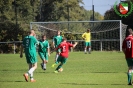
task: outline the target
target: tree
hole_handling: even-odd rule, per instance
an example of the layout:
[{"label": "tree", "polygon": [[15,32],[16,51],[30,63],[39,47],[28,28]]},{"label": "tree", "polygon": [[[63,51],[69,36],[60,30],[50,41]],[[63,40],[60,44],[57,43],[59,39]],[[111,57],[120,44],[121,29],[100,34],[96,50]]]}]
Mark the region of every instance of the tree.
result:
[{"label": "tree", "polygon": [[80,20],[81,18],[82,16],[83,18],[84,13],[80,5],[79,4],[79,3],[83,3],[82,0],[42,0],[41,5],[41,14],[37,16],[39,17],[37,18],[42,18],[40,19],[36,19],[39,21],[67,21],[68,19],[68,14],[69,12],[69,17],[70,21],[76,20]]},{"label": "tree", "polygon": [[[0,41],[5,41],[3,42],[12,41],[18,41],[22,40],[22,37],[28,33],[26,31],[30,30],[29,29],[29,23],[30,21],[34,21],[36,20],[35,17],[37,16],[38,12],[39,0],[0,0]],[[8,48],[6,49],[4,48],[1,47],[8,47],[3,45],[4,46],[0,46],[1,49],[3,49],[2,51],[7,52],[5,51],[10,51],[10,50],[6,50],[8,49],[10,48]],[[13,49],[11,48],[10,49]]]}]

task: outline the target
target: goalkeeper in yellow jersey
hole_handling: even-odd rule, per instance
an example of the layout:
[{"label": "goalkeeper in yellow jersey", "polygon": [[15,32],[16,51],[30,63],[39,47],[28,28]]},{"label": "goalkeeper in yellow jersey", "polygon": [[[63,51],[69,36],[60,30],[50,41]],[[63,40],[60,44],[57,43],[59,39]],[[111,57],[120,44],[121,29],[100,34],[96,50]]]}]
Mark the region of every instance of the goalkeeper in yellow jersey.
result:
[{"label": "goalkeeper in yellow jersey", "polygon": [[82,34],[82,38],[85,40],[85,46],[84,51],[86,55],[87,53],[87,48],[88,50],[89,55],[91,52],[91,36],[90,29],[87,29],[87,32],[86,32]]}]

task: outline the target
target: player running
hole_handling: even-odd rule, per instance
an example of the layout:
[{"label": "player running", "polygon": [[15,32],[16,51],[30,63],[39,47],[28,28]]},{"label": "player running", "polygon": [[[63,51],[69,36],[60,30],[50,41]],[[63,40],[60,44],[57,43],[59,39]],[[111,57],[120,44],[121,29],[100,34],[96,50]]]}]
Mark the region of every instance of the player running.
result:
[{"label": "player running", "polygon": [[23,76],[24,76],[26,81],[28,82],[28,77],[30,74],[30,82],[34,82],[37,81],[33,79],[33,73],[34,71],[37,67],[37,62],[36,47],[35,46],[38,42],[36,38],[35,37],[34,38],[35,34],[34,30],[30,30],[30,31],[29,35],[24,38],[23,42],[23,46],[21,48],[20,56],[22,59],[23,55],[23,49],[24,47],[25,57],[26,55],[26,60],[29,66],[29,69],[27,73],[23,74]]},{"label": "player running", "polygon": [[63,64],[65,64],[68,58],[69,50],[70,47],[74,47],[73,48],[77,45],[77,42],[74,43],[76,44],[70,44],[69,41],[68,43],[66,38],[65,38],[63,38],[63,42],[56,48],[56,50],[61,49],[60,55],[59,56],[55,64],[52,65],[52,67],[53,67],[59,63],[60,62],[59,66],[58,66],[54,72],[57,73],[58,73],[58,71],[61,67],[62,69]]},{"label": "player running", "polygon": [[46,36],[44,34],[42,37],[42,40],[39,41],[39,46],[38,53],[40,57],[42,60],[41,66],[43,70],[46,70],[46,65],[48,62],[48,56],[50,56],[50,48],[49,43],[46,39]]},{"label": "player running", "polygon": [[[59,31],[57,31],[57,35],[55,36],[54,36],[53,40],[53,44],[54,48],[57,48],[58,46],[62,41],[63,38],[60,34],[62,33]],[[60,50],[59,48],[56,52],[55,61],[56,62],[60,52]]]},{"label": "player running", "polygon": [[82,37],[85,41],[85,46],[84,51],[86,55],[87,52],[87,48],[90,55],[91,51],[91,36],[90,29],[87,29],[87,32],[83,33],[82,36]]},{"label": "player running", "polygon": [[133,38],[132,33],[133,35],[133,30],[132,29],[128,29],[127,33],[128,35],[124,40],[123,42],[122,49],[125,55],[126,61],[128,66],[128,70],[127,74],[128,78],[128,85],[132,85],[132,76],[133,62]]}]

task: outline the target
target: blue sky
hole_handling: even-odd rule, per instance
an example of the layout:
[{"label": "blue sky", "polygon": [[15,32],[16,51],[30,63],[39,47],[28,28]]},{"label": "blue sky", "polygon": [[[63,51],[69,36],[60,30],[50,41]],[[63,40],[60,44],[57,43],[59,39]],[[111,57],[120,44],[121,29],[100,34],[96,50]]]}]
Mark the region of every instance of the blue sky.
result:
[{"label": "blue sky", "polygon": [[[92,1],[93,1],[94,9],[95,12],[99,12],[101,15],[105,15],[103,14],[112,7],[115,3],[117,1],[117,3],[121,3],[120,2],[120,0],[89,0],[83,0],[84,4],[85,5],[83,5],[85,9],[90,10],[92,10]],[[125,0],[121,0],[122,1],[123,1]]]}]

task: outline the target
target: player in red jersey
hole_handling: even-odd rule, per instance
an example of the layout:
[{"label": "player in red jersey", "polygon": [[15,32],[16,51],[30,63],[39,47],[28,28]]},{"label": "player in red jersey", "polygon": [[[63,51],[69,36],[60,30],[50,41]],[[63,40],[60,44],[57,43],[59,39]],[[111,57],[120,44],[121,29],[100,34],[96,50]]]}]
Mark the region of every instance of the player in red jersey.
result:
[{"label": "player in red jersey", "polygon": [[74,43],[76,44],[70,44],[69,41],[68,43],[66,38],[63,38],[63,41],[61,43],[55,50],[61,49],[61,51],[57,60],[58,61],[54,62],[56,63],[51,66],[53,67],[59,63],[60,61],[60,65],[56,68],[57,69],[53,72],[58,73],[58,71],[61,67],[62,69],[63,64],[65,64],[68,58],[69,52],[70,47],[74,47],[73,48],[77,45],[77,42]]},{"label": "player in red jersey", "polygon": [[125,38],[123,42],[122,49],[125,55],[126,60],[128,67],[128,74],[127,72],[128,78],[128,85],[132,85],[132,76],[133,62],[133,37],[132,33],[133,35],[133,30],[132,29],[128,29],[127,33],[128,33],[127,37]]}]

